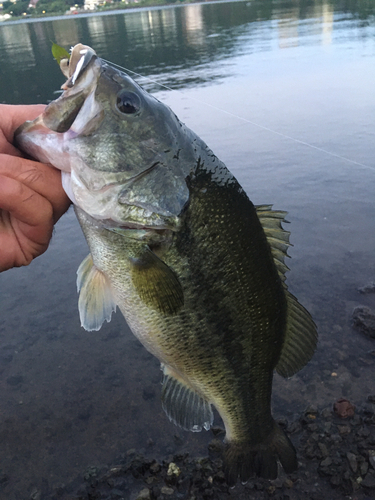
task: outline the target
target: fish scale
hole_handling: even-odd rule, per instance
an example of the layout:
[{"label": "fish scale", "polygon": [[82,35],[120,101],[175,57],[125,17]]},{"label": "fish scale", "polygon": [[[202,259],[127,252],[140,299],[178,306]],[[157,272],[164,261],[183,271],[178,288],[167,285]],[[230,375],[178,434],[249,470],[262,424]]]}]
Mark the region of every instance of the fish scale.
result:
[{"label": "fish scale", "polygon": [[75,210],[91,252],[78,269],[79,309],[82,327],[97,331],[118,305],[133,332],[146,348],[161,361],[164,375],[161,396],[163,408],[172,422],[187,430],[196,431],[210,428],[213,422],[212,404],[217,409],[225,425],[224,467],[227,483],[233,486],[239,478],[244,481],[255,475],[270,478],[277,477],[279,460],[287,474],[297,468],[297,460],[294,446],[272,418],[271,409],[272,382],[274,369],[287,378],[301,369],[313,355],[317,340],[316,327],[310,315],[287,290],[284,274],[288,269],[284,262],[289,244],[289,233],[282,228],[285,212],[275,211],[268,205],[255,207],[235,178],[200,138],[180,122],[171,110],[141,89],[128,75],[109,66],[89,47],[79,44],[73,48],[69,64],[65,57],[59,62],[67,81],[63,86],[64,93],[49,105],[40,117],[21,126],[16,135],[19,147],[41,161],[47,161],[63,171],[63,185],[75,205]]}]

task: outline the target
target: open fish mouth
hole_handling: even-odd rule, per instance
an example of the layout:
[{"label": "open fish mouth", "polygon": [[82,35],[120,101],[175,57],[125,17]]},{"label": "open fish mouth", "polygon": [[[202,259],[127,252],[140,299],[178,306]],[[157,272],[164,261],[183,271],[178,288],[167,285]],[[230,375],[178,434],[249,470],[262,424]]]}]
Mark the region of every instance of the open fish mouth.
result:
[{"label": "open fish mouth", "polygon": [[62,185],[69,198],[78,208],[99,221],[112,220],[118,227],[135,228],[141,230],[151,228],[176,230],[179,223],[179,216],[189,197],[186,179],[187,172],[179,164],[179,152],[181,148],[176,138],[176,130],[180,133],[180,125],[176,118],[173,130],[168,121],[173,115],[168,111],[153,97],[148,95],[127,75],[113,68],[97,56],[96,52],[88,46],[78,44],[72,48],[70,57],[61,59],[60,68],[67,79],[62,86],[63,93],[46,107],[43,113],[33,121],[24,123],[15,133],[15,142],[20,149],[42,162],[50,164],[62,172]]}]

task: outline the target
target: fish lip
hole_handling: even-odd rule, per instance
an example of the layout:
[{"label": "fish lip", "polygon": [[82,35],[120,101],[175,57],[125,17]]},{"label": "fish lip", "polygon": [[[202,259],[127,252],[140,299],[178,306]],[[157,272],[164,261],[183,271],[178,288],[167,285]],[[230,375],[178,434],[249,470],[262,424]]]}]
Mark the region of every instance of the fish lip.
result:
[{"label": "fish lip", "polygon": [[23,123],[15,130],[13,138],[13,143],[18,149],[19,147],[19,143],[18,138],[22,133],[26,131],[27,132],[32,128],[36,126],[40,125],[44,126],[43,119],[41,114],[34,120],[30,121],[26,121]]}]

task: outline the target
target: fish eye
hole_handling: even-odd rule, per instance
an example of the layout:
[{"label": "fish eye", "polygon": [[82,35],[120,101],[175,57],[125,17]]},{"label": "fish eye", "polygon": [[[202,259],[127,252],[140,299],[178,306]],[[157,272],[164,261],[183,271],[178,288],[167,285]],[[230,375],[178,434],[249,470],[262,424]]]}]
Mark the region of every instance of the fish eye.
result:
[{"label": "fish eye", "polygon": [[138,95],[133,92],[122,90],[117,96],[116,105],[118,109],[121,113],[128,114],[134,114],[140,111],[141,105],[141,101]]}]

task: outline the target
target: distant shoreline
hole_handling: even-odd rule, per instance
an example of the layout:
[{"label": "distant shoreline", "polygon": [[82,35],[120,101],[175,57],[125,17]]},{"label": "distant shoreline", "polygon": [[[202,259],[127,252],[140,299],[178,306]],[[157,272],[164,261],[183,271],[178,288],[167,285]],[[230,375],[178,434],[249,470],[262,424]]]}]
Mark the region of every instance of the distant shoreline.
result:
[{"label": "distant shoreline", "polygon": [[109,7],[93,10],[80,9],[73,13],[49,13],[44,15],[32,16],[20,16],[0,21],[0,26],[19,23],[27,23],[39,21],[47,21],[59,19],[66,19],[86,17],[96,15],[113,15],[128,12],[136,12],[140,10],[151,9],[155,10],[163,8],[169,8],[182,7],[188,5],[210,4],[243,2],[248,0],[178,0],[178,3],[157,3],[144,4],[141,2],[135,6],[132,4],[126,4],[119,7],[118,2],[112,7],[113,4]]}]

